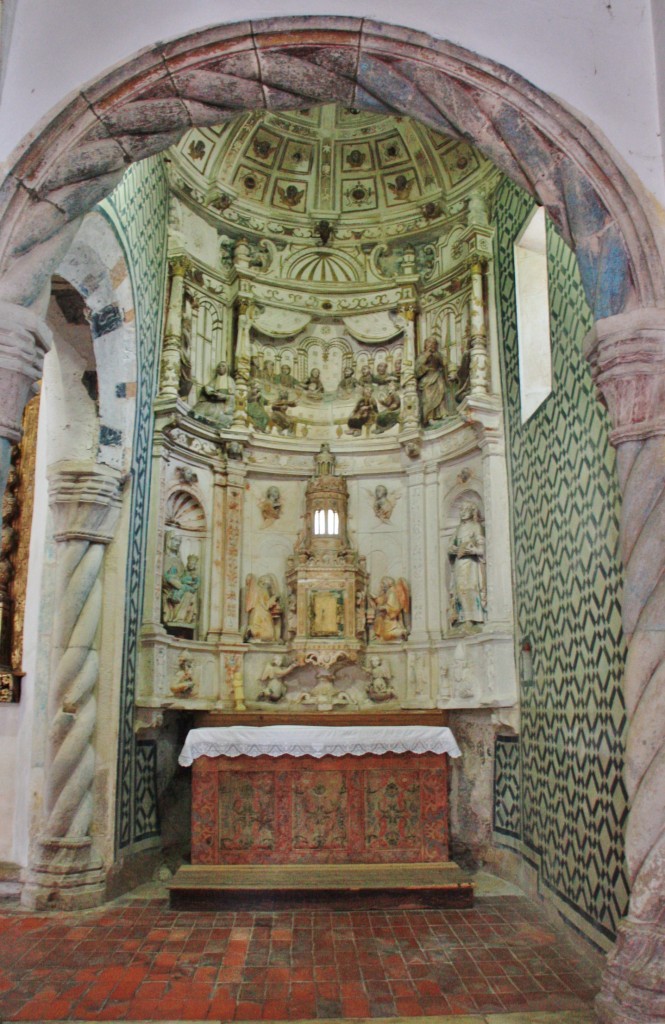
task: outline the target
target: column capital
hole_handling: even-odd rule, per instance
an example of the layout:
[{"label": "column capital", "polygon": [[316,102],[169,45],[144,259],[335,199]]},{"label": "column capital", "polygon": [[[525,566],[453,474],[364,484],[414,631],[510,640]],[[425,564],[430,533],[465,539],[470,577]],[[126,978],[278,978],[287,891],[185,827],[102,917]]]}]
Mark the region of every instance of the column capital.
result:
[{"label": "column capital", "polygon": [[55,519],[55,536],[57,541],[70,541],[81,540],[104,544],[108,544],[113,538],[120,512],[123,488],[125,479],[119,470],[105,465],[78,461],[63,461],[55,464],[48,469],[49,492],[49,503]]},{"label": "column capital", "polygon": [[28,308],[0,300],[0,436],[15,444],[20,438],[23,411],[32,389],[41,376],[44,356],[51,346],[52,336],[45,322]]},{"label": "column capital", "polygon": [[593,379],[612,420],[611,443],[616,446],[624,442],[642,440],[665,433],[665,307],[645,307],[598,320],[584,340],[584,353],[590,364]]}]

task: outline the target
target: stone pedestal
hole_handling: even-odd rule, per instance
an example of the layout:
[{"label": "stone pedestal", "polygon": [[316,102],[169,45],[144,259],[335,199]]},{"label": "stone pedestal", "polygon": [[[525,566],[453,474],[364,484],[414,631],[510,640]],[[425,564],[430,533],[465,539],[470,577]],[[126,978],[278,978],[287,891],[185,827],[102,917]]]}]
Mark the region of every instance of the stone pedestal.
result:
[{"label": "stone pedestal", "polygon": [[617,449],[618,470],[623,497],[621,540],[625,577],[623,624],[629,647],[624,680],[624,688],[628,725],[625,772],[630,808],[626,831],[626,854],[631,892],[629,911],[620,928],[616,946],[610,955],[596,1009],[603,1024],[645,1024],[665,1019],[665,761],[665,564],[665,309],[640,309],[597,322],[585,345],[596,384],[613,420],[612,442]]}]

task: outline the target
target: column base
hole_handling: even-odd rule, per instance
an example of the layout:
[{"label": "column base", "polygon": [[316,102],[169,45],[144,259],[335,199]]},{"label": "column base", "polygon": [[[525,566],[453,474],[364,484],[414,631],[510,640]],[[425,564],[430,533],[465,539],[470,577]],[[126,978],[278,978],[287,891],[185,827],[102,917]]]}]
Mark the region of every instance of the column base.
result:
[{"label": "column base", "polygon": [[24,883],[21,898],[22,905],[31,910],[55,909],[68,910],[83,910],[100,905],[106,898],[106,878],[101,858],[92,845],[92,840],[88,837],[81,839],[42,839],[38,841],[37,854],[24,873]]},{"label": "column base", "polygon": [[601,991],[595,1002],[598,1019],[605,1024],[654,1024],[658,1021],[665,1021],[665,928],[662,924],[631,921],[627,919],[620,923],[617,942],[608,959],[608,964],[603,976]]}]

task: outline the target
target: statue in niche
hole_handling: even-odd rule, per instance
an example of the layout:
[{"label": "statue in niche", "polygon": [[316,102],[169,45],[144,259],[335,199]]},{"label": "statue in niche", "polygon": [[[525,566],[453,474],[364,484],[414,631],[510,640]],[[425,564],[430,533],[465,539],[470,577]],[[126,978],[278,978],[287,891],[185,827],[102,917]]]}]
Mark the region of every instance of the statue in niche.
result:
[{"label": "statue in niche", "polygon": [[345,395],[352,394],[357,386],[358,382],[355,377],[353,366],[348,366],[343,369],[341,378],[338,385],[338,393],[341,395]]},{"label": "statue in niche", "polygon": [[358,382],[361,387],[368,387],[371,389],[374,383],[374,379],[370,366],[366,365],[361,368],[358,379]]},{"label": "statue in niche", "polygon": [[276,578],[273,574],[265,574],[259,577],[249,574],[246,580],[246,600],[245,605],[248,618],[247,627],[244,638],[245,642],[273,643],[281,641],[283,608]]},{"label": "statue in niche", "polygon": [[389,493],[388,488],[382,484],[377,484],[373,494],[373,510],[376,517],[385,523],[389,522],[394,508],[400,496],[399,493],[394,491]]},{"label": "statue in niche", "polygon": [[264,496],[259,503],[260,512],[265,525],[269,525],[280,518],[282,511],[282,506],[281,495],[279,489],[276,485],[272,485],[267,488]]},{"label": "statue in niche", "polygon": [[287,687],[283,679],[298,665],[288,661],[285,655],[275,654],[264,667],[260,680],[263,685],[257,696],[257,700],[278,703],[286,696]]},{"label": "statue in niche", "polygon": [[379,656],[374,655],[369,658],[369,666],[365,671],[369,672],[371,678],[366,687],[366,692],[369,699],[374,703],[382,703],[391,700],[397,699],[397,694],[392,684],[392,675],[390,669]]},{"label": "statue in niche", "polygon": [[275,426],[279,432],[286,435],[293,434],[295,427],[294,420],[288,415],[287,410],[296,406],[296,401],[290,398],[288,389],[281,389],[276,400],[271,404],[271,415],[270,420],[271,424]]},{"label": "statue in niche", "polygon": [[402,366],[402,355],[399,351],[395,357],[393,370],[390,378],[398,384],[401,382]]},{"label": "statue in niche", "polygon": [[176,596],[179,586],[181,577],[185,570],[184,564],[180,555],[181,539],[180,535],[168,530],[165,540],[165,553],[162,583],[162,619],[165,625],[174,621],[177,608],[179,602]]},{"label": "statue in niche", "polygon": [[395,382],[389,383],[385,394],[378,399],[379,403],[383,408],[377,415],[374,429],[374,433],[378,434],[387,431],[399,422],[401,403],[400,395],[397,392]]},{"label": "statue in niche", "polygon": [[362,429],[365,425],[374,423],[378,414],[378,406],[376,401],[373,396],[371,387],[363,387],[361,395],[357,402],[347,422],[351,434],[358,437],[361,433]]},{"label": "statue in niche", "polygon": [[381,579],[377,596],[370,595],[370,608],[373,618],[373,637],[384,642],[400,641],[408,637],[407,618],[410,606],[410,599],[408,585],[403,578],[394,579],[388,575]]},{"label": "statue in niche", "polygon": [[487,597],[485,561],[485,539],[480,510],[473,502],[466,502],[460,511],[460,520],[447,552],[452,566],[452,577],[450,615],[450,623],[453,628],[459,627],[465,630],[477,630],[485,620]]},{"label": "statue in niche", "polygon": [[173,683],[170,688],[172,693],[178,697],[189,697],[193,695],[196,688],[196,684],[193,675],[193,663],[191,655],[187,652],[180,655],[178,663],[178,669]]},{"label": "statue in niche", "polygon": [[214,375],[209,382],[202,387],[199,397],[192,411],[194,416],[214,426],[226,428],[230,426],[235,405],[235,398],[236,384],[228,369],[227,361],[221,361],[218,365]]},{"label": "statue in niche", "polygon": [[254,426],[259,430],[263,432],[267,431],[269,420],[269,415],[265,407],[267,403],[262,394],[260,385],[256,382],[252,382],[249,387],[247,398],[247,415]]},{"label": "statue in niche", "polygon": [[424,344],[424,351],[416,358],[415,373],[420,399],[421,421],[424,428],[442,420],[446,417],[455,414],[456,408],[453,390],[448,379],[446,367],[434,337],[428,337]]},{"label": "statue in niche", "polygon": [[198,595],[200,587],[199,560],[198,555],[190,554],[185,565],[180,556],[181,537],[169,530],[166,540],[166,553],[162,584],[162,593],[163,621],[165,625],[195,627],[198,621]]}]

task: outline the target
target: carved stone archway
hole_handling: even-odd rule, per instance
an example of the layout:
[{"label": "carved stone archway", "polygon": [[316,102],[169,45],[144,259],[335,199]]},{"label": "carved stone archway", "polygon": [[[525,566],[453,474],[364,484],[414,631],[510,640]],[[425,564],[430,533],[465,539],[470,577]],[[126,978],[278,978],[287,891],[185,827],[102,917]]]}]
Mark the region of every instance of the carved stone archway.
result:
[{"label": "carved stone archway", "polygon": [[408,30],[355,18],[281,18],[210,29],[149,49],[88,85],[18,151],[0,190],[0,393],[5,411],[0,426],[0,456],[16,432],[22,397],[39,369],[46,338],[38,319],[51,273],[69,244],[81,217],[114,188],[129,163],[169,147],[190,127],[217,124],[249,108],[290,109],[333,100],[349,106],[411,116],[446,134],[467,139],[540,202],[577,253],[587,297],[598,323],[588,353],[613,418],[624,499],[623,546],[627,572],[624,624],[631,648],[625,677],[629,724],[627,776],[631,805],[626,848],[632,887],[631,910],[620,937],[601,1000],[603,1020],[629,1022],[665,1018],[665,897],[665,809],[659,796],[665,776],[665,573],[665,461],[661,455],[665,426],[665,244],[655,204],[598,137],[563,106],[504,67],[457,47]]}]

